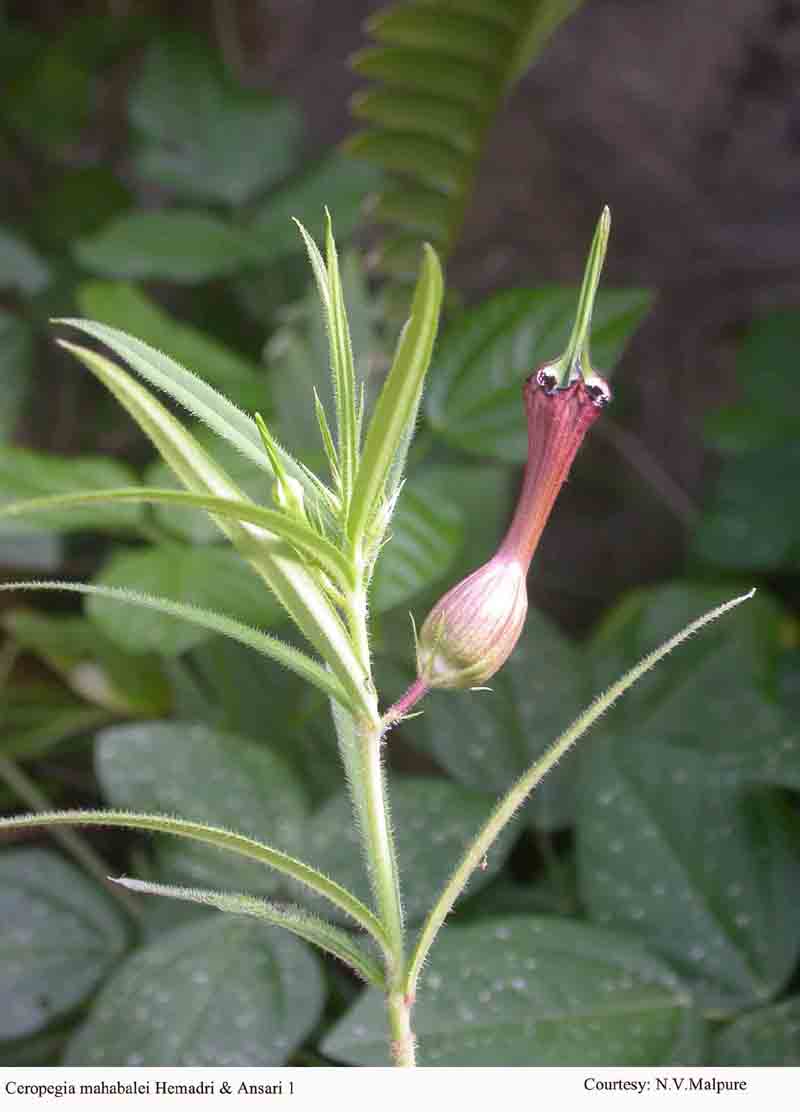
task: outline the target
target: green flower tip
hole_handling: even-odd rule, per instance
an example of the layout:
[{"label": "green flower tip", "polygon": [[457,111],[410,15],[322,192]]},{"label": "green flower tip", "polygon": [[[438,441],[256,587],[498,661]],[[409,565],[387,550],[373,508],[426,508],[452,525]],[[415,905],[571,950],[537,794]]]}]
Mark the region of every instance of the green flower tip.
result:
[{"label": "green flower tip", "polygon": [[598,221],[590,249],[580,290],[575,320],[566,349],[560,357],[541,369],[555,378],[559,388],[567,388],[580,378],[587,382],[595,376],[590,357],[590,333],[595,299],[606,254],[611,224],[610,209],[605,205]]}]

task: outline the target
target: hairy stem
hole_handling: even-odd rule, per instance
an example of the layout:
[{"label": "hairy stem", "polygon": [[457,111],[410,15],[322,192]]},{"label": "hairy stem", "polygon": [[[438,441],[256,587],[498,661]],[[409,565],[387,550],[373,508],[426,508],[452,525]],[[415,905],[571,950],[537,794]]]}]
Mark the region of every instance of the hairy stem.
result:
[{"label": "hairy stem", "polygon": [[415,1047],[415,1040],[411,1025],[411,1011],[412,1003],[403,993],[391,992],[387,995],[387,1004],[391,1037],[391,1050],[394,1066],[407,1068],[416,1066]]},{"label": "hairy stem", "polygon": [[385,713],[383,717],[383,726],[387,729],[405,717],[414,705],[426,695],[429,689],[427,683],[419,676],[409,687],[402,697],[395,702]]},{"label": "hairy stem", "polygon": [[[373,717],[356,717],[339,704],[331,702],[341,755],[346,769],[376,910],[387,936],[386,968],[387,1004],[391,1034],[391,1049],[395,1066],[409,1066],[414,1064],[413,1036],[410,1027],[410,1008],[405,1001],[402,987],[405,975],[404,948],[404,930],[397,864],[391,825],[382,756],[384,725],[377,712],[377,703]],[[362,588],[352,594],[348,602],[348,625],[358,658],[372,687],[367,626],[366,590]]]}]

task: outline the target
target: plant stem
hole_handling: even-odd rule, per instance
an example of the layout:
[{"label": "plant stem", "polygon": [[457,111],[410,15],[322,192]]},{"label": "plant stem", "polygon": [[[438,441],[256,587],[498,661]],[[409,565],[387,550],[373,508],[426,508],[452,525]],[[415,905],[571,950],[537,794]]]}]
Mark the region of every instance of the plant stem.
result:
[{"label": "plant stem", "polygon": [[[404,997],[404,928],[396,856],[391,827],[382,755],[383,723],[377,712],[377,703],[373,715],[356,717],[333,700],[331,704],[341,753],[349,783],[376,910],[386,933],[388,945],[386,957],[387,1006],[391,1036],[391,1052],[396,1066],[414,1066],[414,1042],[410,1024],[410,1005]],[[367,626],[366,591],[362,588],[352,594],[348,602],[348,625],[358,658],[372,687]]]},{"label": "plant stem", "polygon": [[387,1004],[391,1036],[391,1051],[395,1066],[407,1068],[416,1066],[415,1049],[415,1040],[411,1025],[410,1018],[412,1003],[402,992],[390,992],[387,997]]},{"label": "plant stem", "polygon": [[384,728],[387,729],[402,719],[415,704],[426,695],[429,689],[423,678],[418,677],[410,686],[401,698],[394,703],[385,713],[383,717]]}]

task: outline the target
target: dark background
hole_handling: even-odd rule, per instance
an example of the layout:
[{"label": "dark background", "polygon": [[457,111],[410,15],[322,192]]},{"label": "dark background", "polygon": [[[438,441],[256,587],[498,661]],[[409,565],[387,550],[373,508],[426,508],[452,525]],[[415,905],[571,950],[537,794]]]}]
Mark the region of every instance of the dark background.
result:
[{"label": "dark background", "polygon": [[[449,282],[474,300],[509,286],[552,280],[577,283],[594,222],[603,202],[611,206],[614,222],[605,276],[606,285],[646,285],[657,291],[657,304],[629,347],[617,374],[617,406],[604,427],[609,490],[599,493],[610,528],[597,529],[596,514],[582,515],[578,492],[567,490],[543,543],[533,584],[539,603],[575,629],[585,628],[624,587],[669,576],[681,558],[683,539],[715,476],[715,463],[702,442],[702,415],[735,396],[734,355],[741,333],[752,318],[775,307],[796,305],[800,291],[798,152],[800,148],[800,2],[780,0],[591,0],[560,28],[496,121],[458,253],[449,265]],[[348,68],[347,57],[366,42],[362,22],[380,3],[311,0],[139,5],[118,0],[106,7],[117,16],[145,9],[178,26],[192,25],[220,41],[228,63],[247,84],[268,87],[297,101],[305,112],[311,155],[329,148],[352,132],[347,97],[360,83]],[[42,2],[6,4],[8,15],[57,33],[77,11],[103,11],[105,6]],[[113,130],[130,75],[125,65],[113,71],[95,127]],[[565,552],[580,552],[581,583],[560,573]],[[8,165],[3,174],[6,190],[26,189],[24,168]],[[50,392],[60,406],[70,401]]]}]

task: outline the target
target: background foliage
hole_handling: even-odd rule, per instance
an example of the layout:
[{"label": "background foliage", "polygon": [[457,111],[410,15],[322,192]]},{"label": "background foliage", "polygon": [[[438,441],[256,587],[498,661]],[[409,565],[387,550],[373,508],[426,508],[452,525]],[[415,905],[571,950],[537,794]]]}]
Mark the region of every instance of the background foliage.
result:
[{"label": "background foliage", "polygon": [[[798,429],[791,389],[800,315],[789,305],[745,315],[736,334],[736,400],[709,408],[703,434],[715,464],[695,508],[676,495],[686,545],[662,581],[621,594],[586,581],[580,544],[562,545],[558,569],[573,599],[571,612],[532,613],[522,644],[489,693],[438,694],[391,739],[392,794],[409,921],[418,920],[495,798],[598,689],[701,610],[755,582],[758,598],[664,662],[549,779],[487,862],[433,953],[416,1014],[423,1059],[432,1064],[800,1064],[797,917],[800,665],[796,616],[799,528],[793,498]],[[359,373],[370,397],[381,380],[421,235],[454,253],[492,127],[511,89],[576,3],[441,1],[381,9],[362,38],[351,136],[342,149],[322,150],[304,137],[304,116],[294,101],[241,78],[225,28],[169,24],[151,4],[142,16],[111,17],[99,4],[76,16],[9,10],[1,34],[0,152],[10,168],[0,216],[0,498],[168,481],[123,413],[52,349],[48,317],[78,312],[131,332],[180,360],[249,411],[264,411],[288,448],[317,466],[311,386],[329,403],[324,336],[292,215],[318,235],[326,203],[347,253],[343,270]],[[121,902],[97,878],[110,872],[300,899],[299,893],[261,868],[173,842],[104,833],[52,843],[20,834],[0,852],[0,989],[9,1003],[0,1032],[0,1060],[13,1064],[375,1064],[387,1060],[380,999],[300,941],[259,923],[147,897]],[[93,599],[82,609],[65,600],[3,609],[0,791],[5,809],[98,804],[175,812],[263,837],[365,894],[327,708],[319,694],[240,647],[178,622]],[[399,694],[413,667],[409,608],[419,620],[440,591],[491,553],[508,519],[525,445],[518,386],[531,368],[563,347],[576,292],[527,272],[524,282],[461,305],[456,262],[452,304],[437,347],[408,482],[372,590],[375,649],[386,703]],[[171,595],[273,627],[279,613],[238,558],[217,543],[201,514],[102,506],[0,527],[2,574],[52,573]],[[608,466],[608,450],[594,438],[579,461],[567,496],[593,534],[614,530],[613,506],[640,485],[675,509],[676,492],[633,430],[614,432],[637,473]],[[610,283],[599,297],[593,350],[598,366],[613,369],[659,291]],[[263,477],[233,452],[224,466],[248,494],[266,500]],[[635,568],[637,535],[626,539]]]}]

